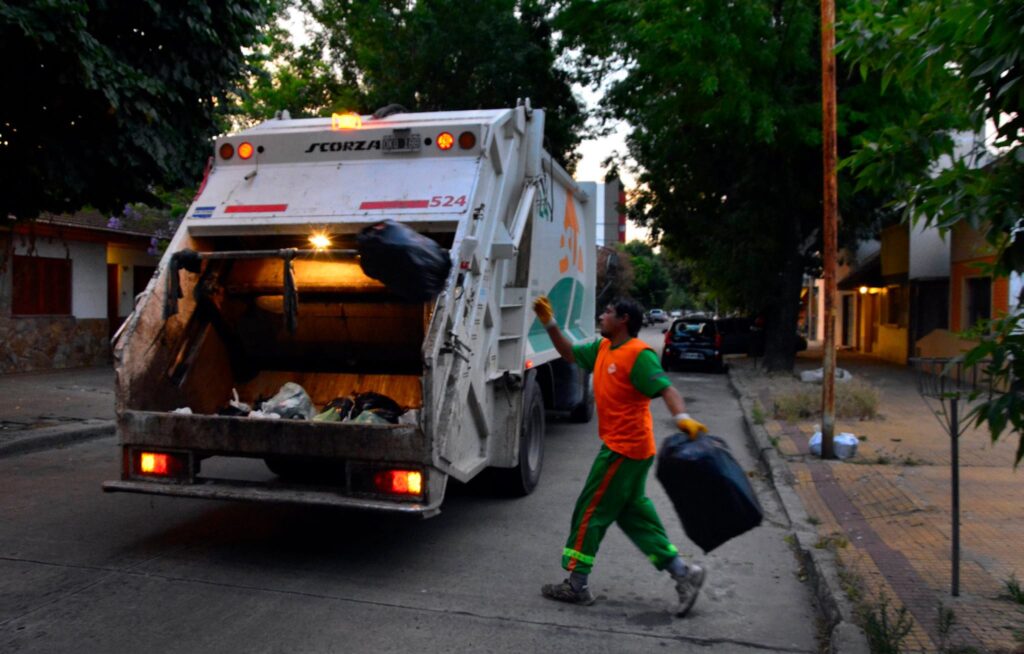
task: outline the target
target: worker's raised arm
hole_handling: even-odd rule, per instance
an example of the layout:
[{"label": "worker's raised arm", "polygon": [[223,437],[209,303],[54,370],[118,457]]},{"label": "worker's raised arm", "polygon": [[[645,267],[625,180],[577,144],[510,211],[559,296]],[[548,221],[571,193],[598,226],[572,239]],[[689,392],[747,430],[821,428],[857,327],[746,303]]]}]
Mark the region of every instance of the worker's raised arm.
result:
[{"label": "worker's raised arm", "polygon": [[553,317],[553,310],[549,299],[545,296],[540,296],[533,302],[533,309],[542,325],[544,326],[556,350],[562,358],[571,363],[575,363],[575,358],[573,354],[572,344],[566,338],[558,327]]}]

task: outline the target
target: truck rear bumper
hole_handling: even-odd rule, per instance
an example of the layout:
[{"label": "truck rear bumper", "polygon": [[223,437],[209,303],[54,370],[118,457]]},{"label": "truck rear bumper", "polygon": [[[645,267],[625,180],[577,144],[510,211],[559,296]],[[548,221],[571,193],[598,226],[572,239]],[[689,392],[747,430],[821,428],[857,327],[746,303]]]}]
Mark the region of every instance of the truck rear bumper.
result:
[{"label": "truck rear bumper", "polygon": [[268,485],[242,481],[211,479],[197,479],[195,483],[185,484],[174,484],[133,480],[106,481],[101,485],[105,492],[125,492],[217,500],[269,502],[276,503],[326,506],[402,514],[427,518],[440,514],[440,499],[429,503],[395,502],[347,496],[327,489],[305,488],[283,485]]}]

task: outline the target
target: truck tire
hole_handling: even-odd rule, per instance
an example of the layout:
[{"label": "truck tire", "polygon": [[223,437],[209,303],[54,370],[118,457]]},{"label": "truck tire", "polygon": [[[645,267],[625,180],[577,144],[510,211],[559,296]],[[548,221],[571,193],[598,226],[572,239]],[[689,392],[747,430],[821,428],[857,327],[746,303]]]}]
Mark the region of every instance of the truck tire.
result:
[{"label": "truck tire", "polygon": [[589,423],[593,417],[595,401],[592,383],[592,374],[584,371],[582,383],[584,389],[582,401],[575,407],[572,410],[569,417],[571,422],[578,423]]},{"label": "truck tire", "polygon": [[523,416],[520,433],[518,465],[514,468],[499,470],[502,489],[510,495],[520,497],[528,495],[534,490],[540,478],[543,464],[545,424],[545,413],[541,389],[535,378],[530,377],[523,390]]}]

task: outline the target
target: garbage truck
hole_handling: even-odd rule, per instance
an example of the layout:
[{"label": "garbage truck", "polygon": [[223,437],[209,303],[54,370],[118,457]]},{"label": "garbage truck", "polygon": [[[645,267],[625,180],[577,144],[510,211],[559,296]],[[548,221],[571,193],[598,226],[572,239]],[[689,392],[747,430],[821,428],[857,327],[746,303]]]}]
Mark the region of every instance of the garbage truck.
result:
[{"label": "garbage truck", "polygon": [[[546,420],[553,416],[588,422],[594,410],[590,375],[561,360],[530,306],[539,295],[550,296],[559,326],[575,342],[594,338],[596,203],[544,149],[544,112],[525,101],[507,109],[294,119],[284,115],[216,140],[203,182],[133,312],[115,336],[116,428],[121,457],[120,479],[103,482],[103,490],[197,498],[325,505],[432,517],[439,513],[450,478],[464,483],[485,472],[513,496],[531,493],[541,476]],[[450,260],[450,270],[435,296],[416,300],[365,272],[358,244],[360,233],[391,220],[432,241]],[[299,387],[316,413],[344,398],[370,392],[401,406],[398,421],[326,420],[280,417],[262,408],[288,384]]]}]

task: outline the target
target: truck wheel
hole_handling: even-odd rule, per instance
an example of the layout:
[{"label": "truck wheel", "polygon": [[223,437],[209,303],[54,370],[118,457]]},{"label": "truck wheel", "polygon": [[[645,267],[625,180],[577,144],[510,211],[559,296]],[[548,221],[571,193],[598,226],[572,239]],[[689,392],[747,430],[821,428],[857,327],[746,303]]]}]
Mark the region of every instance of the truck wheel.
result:
[{"label": "truck wheel", "polygon": [[540,478],[542,469],[544,449],[545,415],[542,395],[540,386],[532,376],[524,388],[523,397],[524,410],[520,434],[518,466],[511,469],[501,470],[502,486],[511,496],[526,496],[534,490]]},{"label": "truck wheel", "polygon": [[593,416],[595,399],[592,384],[592,374],[586,371],[583,375],[584,398],[579,404],[573,408],[570,414],[570,421],[577,423],[589,423]]}]

